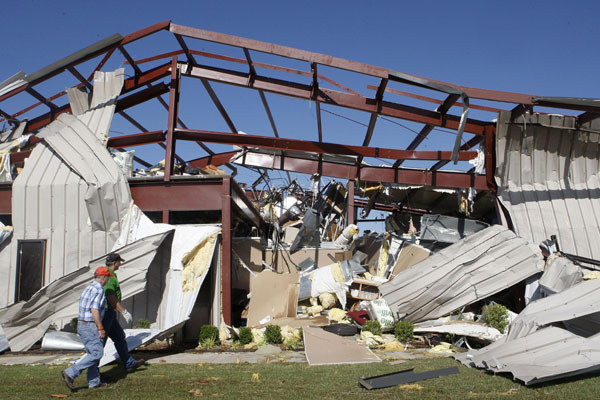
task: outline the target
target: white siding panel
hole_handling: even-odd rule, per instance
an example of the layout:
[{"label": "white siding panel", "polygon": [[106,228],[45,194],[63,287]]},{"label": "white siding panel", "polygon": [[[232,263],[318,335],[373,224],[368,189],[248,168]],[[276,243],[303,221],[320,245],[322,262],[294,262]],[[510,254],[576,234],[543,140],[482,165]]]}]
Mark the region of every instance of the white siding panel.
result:
[{"label": "white siding panel", "polygon": [[596,133],[600,127],[596,120],[576,130],[574,118],[554,115],[534,114],[519,118],[518,123],[510,122],[510,113],[500,113],[497,129],[497,164],[496,177],[499,198],[510,214],[516,232],[534,244],[538,244],[552,235],[557,235],[561,249],[566,252],[600,260],[600,183],[599,179],[600,153],[600,134]]}]

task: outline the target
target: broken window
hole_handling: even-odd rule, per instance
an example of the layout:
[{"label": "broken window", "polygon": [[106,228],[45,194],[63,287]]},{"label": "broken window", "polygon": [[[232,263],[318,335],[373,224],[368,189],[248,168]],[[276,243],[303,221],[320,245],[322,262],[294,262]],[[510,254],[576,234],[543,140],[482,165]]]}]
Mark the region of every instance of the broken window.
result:
[{"label": "broken window", "polygon": [[29,300],[35,292],[41,289],[44,283],[45,269],[45,256],[46,240],[18,240],[18,247],[16,279],[15,302],[24,301]]}]

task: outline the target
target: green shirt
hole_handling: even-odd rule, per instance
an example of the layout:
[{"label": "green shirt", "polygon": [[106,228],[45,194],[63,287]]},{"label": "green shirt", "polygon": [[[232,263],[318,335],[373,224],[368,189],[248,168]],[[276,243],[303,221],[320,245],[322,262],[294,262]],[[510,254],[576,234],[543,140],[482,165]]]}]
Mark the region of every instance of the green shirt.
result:
[{"label": "green shirt", "polygon": [[[109,277],[108,281],[104,287],[104,292],[106,296],[111,295],[115,296],[120,303],[121,299],[121,292],[119,283],[116,274],[111,267],[106,267],[114,276]],[[106,305],[106,309],[114,309],[114,308],[107,299]]]}]

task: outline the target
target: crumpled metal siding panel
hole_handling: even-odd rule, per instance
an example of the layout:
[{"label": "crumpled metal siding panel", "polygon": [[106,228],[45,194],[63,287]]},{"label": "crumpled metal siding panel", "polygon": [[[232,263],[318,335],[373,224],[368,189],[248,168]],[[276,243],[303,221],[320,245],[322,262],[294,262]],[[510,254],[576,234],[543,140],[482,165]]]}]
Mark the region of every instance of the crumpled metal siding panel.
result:
[{"label": "crumpled metal siding panel", "polygon": [[[47,239],[46,268],[45,282],[50,282],[87,264],[89,260],[109,252],[120,234],[120,223],[132,200],[127,181],[103,144],[96,137],[97,132],[107,132],[114,113],[115,103],[123,84],[123,68],[114,72],[96,74],[95,83],[98,87],[93,95],[93,108],[77,117],[67,113],[62,114],[37,135],[45,140],[34,148],[21,173],[14,181],[12,201],[14,236],[10,249],[11,255],[10,267],[6,267],[13,286],[16,264],[16,247],[21,239]],[[5,303],[10,305],[14,300],[14,288],[7,293]]]},{"label": "crumpled metal siding panel", "polygon": [[548,327],[521,338],[505,343],[497,342],[478,350],[473,350],[453,357],[467,366],[489,369],[494,372],[502,372],[511,373],[514,377],[527,385],[582,374],[600,369],[600,342],[594,338],[583,338],[558,327]]},{"label": "crumpled metal siding panel", "polygon": [[447,315],[461,307],[487,297],[511,286],[543,270],[544,263],[540,252],[537,248],[500,225],[494,225],[467,237],[431,256],[425,260],[403,271],[392,280],[380,286],[380,291],[397,318],[415,322],[438,318]]},{"label": "crumpled metal siding panel", "polygon": [[593,121],[575,130],[575,118],[554,115],[536,114],[522,116],[515,122],[510,121],[510,112],[503,112],[499,115],[496,137],[496,147],[498,196],[510,215],[517,233],[536,245],[556,233],[561,249],[566,252],[596,259],[600,258],[600,206],[600,134],[588,130],[600,132],[600,122]]},{"label": "crumpled metal siding panel", "polygon": [[[63,322],[77,316],[78,310],[78,301],[84,288],[92,281],[95,268],[104,262],[104,256],[90,262],[88,266],[80,268],[44,287],[26,302],[21,302],[0,310],[0,323],[10,344],[12,351],[25,351],[44,335],[50,324]],[[130,244],[118,250],[126,261],[119,270],[119,282],[123,291],[125,298],[130,297],[144,290],[146,286],[146,272],[154,257],[158,248],[172,231],[162,233],[146,237]]]}]

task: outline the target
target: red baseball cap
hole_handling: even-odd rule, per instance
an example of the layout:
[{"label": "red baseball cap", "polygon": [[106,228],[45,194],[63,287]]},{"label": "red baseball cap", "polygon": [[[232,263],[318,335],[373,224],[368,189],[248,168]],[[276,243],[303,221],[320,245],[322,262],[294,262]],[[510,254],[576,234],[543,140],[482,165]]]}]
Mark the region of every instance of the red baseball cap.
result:
[{"label": "red baseball cap", "polygon": [[99,267],[95,270],[95,274],[93,274],[97,277],[98,276],[114,276],[106,267],[102,266],[100,267]]}]

